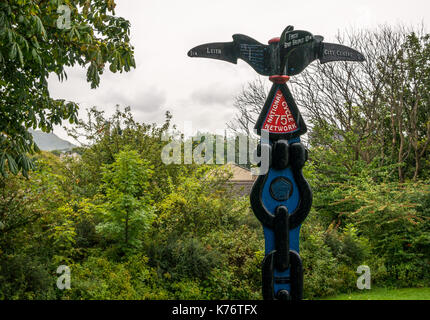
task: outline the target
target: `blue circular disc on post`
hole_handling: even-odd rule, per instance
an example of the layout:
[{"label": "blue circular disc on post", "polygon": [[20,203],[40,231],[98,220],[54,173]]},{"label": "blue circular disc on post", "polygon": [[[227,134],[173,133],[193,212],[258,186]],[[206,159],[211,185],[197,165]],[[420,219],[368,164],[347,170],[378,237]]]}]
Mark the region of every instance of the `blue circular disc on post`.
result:
[{"label": "blue circular disc on post", "polygon": [[281,176],[275,179],[271,182],[270,189],[270,193],[273,199],[277,201],[285,201],[289,199],[292,194],[293,190],[293,185],[291,181],[287,178]]}]

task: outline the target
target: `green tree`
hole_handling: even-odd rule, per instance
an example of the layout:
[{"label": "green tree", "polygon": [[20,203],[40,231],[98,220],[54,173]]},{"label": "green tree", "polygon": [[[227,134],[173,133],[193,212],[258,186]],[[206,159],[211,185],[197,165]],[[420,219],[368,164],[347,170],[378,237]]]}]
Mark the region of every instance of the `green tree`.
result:
[{"label": "green tree", "polygon": [[54,287],[55,281],[55,270],[58,266],[58,259],[68,258],[75,252],[71,250],[73,243],[73,229],[69,222],[70,221],[62,207],[68,199],[61,186],[62,177],[60,171],[61,164],[57,157],[49,153],[41,152],[33,159],[36,169],[31,172],[30,179],[26,179],[20,174],[0,178],[0,299],[55,299],[55,293]]},{"label": "green tree", "polygon": [[26,154],[38,150],[28,130],[39,128],[46,132],[51,132],[53,125],[61,124],[63,120],[68,120],[72,123],[76,122],[78,105],[74,102],[50,98],[47,79],[54,72],[61,81],[68,78],[64,67],[79,65],[87,69],[87,79],[93,89],[99,85],[101,75],[107,63],[111,72],[128,71],[135,66],[133,48],[129,43],[129,34],[130,22],[120,17],[116,17],[114,12],[115,4],[114,0],[68,0],[64,6],[62,0],[39,1],[23,0],[0,1],[0,167],[1,174],[6,175],[6,162],[10,171],[15,174],[21,170],[25,176],[33,166]]},{"label": "green tree", "polygon": [[92,198],[97,193],[102,177],[99,168],[104,165],[114,163],[115,155],[126,146],[138,152],[142,158],[148,161],[154,168],[150,179],[152,200],[161,201],[166,195],[171,193],[174,186],[179,184],[184,176],[188,176],[192,172],[196,170],[197,165],[164,164],[161,158],[163,147],[174,138],[168,136],[170,129],[176,129],[170,123],[172,116],[167,111],[165,121],[162,125],[140,123],[135,121],[129,107],[121,108],[117,106],[115,113],[109,117],[95,107],[88,110],[86,120],[81,120],[72,128],[68,130],[69,135],[73,137],[78,141],[83,141],[84,147],[79,149],[83,157],[78,161],[70,162],[68,175],[77,195]]},{"label": "green tree", "polygon": [[148,191],[149,187],[149,178],[152,173],[152,169],[147,162],[141,159],[136,151],[124,150],[117,154],[115,162],[109,165],[103,167],[103,179],[102,189],[105,195],[105,202],[102,206],[103,210],[103,222],[97,226],[97,230],[111,240],[116,241],[122,249],[126,250],[134,248],[140,247],[142,238],[142,232],[146,230],[150,225],[153,216],[150,204],[150,199]]},{"label": "green tree", "polygon": [[428,158],[430,142],[430,110],[429,106],[430,96],[429,90],[430,82],[430,34],[423,34],[412,32],[406,36],[398,51],[394,54],[386,57],[380,64],[381,72],[385,77],[386,86],[384,92],[385,97],[390,116],[389,128],[390,138],[393,142],[391,151],[393,159],[398,165],[398,175],[401,182],[410,177],[416,181],[419,177],[423,177],[422,169],[428,169]]}]

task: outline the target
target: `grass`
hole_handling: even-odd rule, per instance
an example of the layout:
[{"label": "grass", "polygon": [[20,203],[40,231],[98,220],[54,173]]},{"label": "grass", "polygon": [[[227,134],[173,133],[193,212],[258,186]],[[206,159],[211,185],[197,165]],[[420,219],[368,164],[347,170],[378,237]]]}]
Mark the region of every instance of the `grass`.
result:
[{"label": "grass", "polygon": [[321,298],[321,300],[430,300],[430,287],[426,288],[404,288],[400,289],[380,288],[373,288],[369,290],[362,290],[355,292],[347,294],[343,294]]}]

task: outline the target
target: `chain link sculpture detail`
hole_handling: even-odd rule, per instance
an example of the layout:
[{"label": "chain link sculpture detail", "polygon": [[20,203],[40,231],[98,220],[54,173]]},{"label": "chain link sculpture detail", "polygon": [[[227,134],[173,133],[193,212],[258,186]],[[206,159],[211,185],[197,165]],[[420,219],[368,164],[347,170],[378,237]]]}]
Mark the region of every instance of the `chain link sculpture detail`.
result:
[{"label": "chain link sculpture detail", "polygon": [[[273,83],[272,87],[255,126],[256,131],[260,135],[263,130],[269,133],[269,141],[260,140],[258,154],[269,154],[269,169],[267,173],[258,177],[253,186],[250,197],[252,210],[263,226],[265,241],[265,257],[262,264],[262,292],[264,300],[301,300],[303,296],[303,269],[299,251],[299,239],[300,227],[310,211],[312,203],[312,190],[301,172],[308,158],[308,151],[301,142],[300,136],[307,132],[306,125],[286,84],[290,77],[303,71],[312,61],[319,59],[320,63],[335,61],[364,61],[364,57],[360,52],[339,44],[324,43],[322,36],[314,36],[309,32],[300,30],[296,31],[289,25],[278,38],[271,39],[268,45],[264,45],[247,36],[239,34],[233,35],[233,42],[204,44],[190,50],[187,56],[210,58],[236,63],[238,58],[244,60],[260,75],[268,76]],[[268,152],[261,152],[264,147]]]}]

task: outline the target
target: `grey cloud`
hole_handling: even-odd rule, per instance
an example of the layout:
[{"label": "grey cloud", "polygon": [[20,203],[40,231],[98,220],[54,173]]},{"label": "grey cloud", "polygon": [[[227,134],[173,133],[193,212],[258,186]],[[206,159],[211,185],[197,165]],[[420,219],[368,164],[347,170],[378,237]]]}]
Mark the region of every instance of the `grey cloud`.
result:
[{"label": "grey cloud", "polygon": [[202,89],[196,89],[191,93],[190,97],[194,103],[206,105],[221,104],[231,104],[237,92],[234,88],[228,87],[223,86],[218,83],[216,83]]},{"label": "grey cloud", "polygon": [[167,97],[166,92],[159,88],[155,87],[149,87],[151,88],[144,89],[125,90],[121,91],[117,90],[112,91],[103,93],[101,99],[103,103],[111,105],[114,104],[118,104],[122,106],[131,106],[133,111],[133,112],[152,113],[158,111],[162,108],[166,101]]},{"label": "grey cloud", "polygon": [[141,92],[137,94],[134,100],[134,104],[131,103],[130,105],[133,106],[135,111],[138,112],[152,113],[161,109],[165,103],[167,97],[166,92],[158,88],[154,87]]}]

